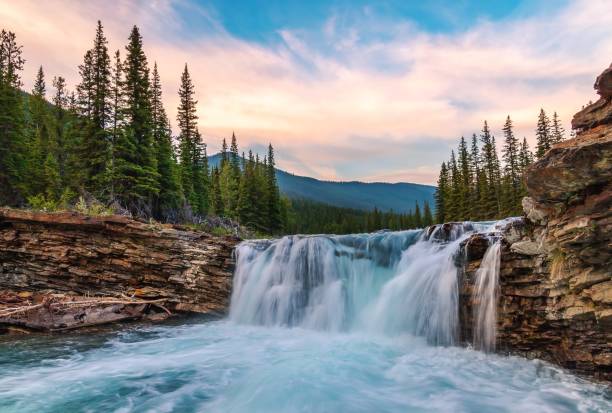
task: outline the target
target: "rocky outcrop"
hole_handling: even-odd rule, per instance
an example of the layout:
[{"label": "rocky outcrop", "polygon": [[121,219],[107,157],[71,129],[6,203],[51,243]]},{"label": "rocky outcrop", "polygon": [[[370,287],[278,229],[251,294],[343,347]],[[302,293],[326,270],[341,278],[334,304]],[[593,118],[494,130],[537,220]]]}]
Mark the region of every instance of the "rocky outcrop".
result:
[{"label": "rocky outcrop", "polygon": [[[575,115],[572,124],[577,133],[575,138],[557,144],[529,169],[525,178],[529,196],[523,200],[525,218],[505,230],[501,255],[497,346],[501,350],[549,360],[565,367],[606,380],[612,380],[612,108],[612,67],[599,77],[596,84],[601,99]],[[471,315],[471,291],[475,274],[488,241],[483,236],[477,236],[466,243],[465,277],[462,286],[462,316],[468,326]]]},{"label": "rocky outcrop", "polygon": [[69,297],[119,297],[123,300],[139,300],[133,303],[110,303],[111,307],[119,305],[123,309],[135,308],[147,301],[163,302],[164,307],[170,311],[221,314],[227,310],[231,293],[233,266],[233,249],[239,240],[234,237],[220,237],[175,226],[138,222],[122,216],[87,216],[74,213],[43,213],[0,208],[0,289],[5,291],[61,293]]}]

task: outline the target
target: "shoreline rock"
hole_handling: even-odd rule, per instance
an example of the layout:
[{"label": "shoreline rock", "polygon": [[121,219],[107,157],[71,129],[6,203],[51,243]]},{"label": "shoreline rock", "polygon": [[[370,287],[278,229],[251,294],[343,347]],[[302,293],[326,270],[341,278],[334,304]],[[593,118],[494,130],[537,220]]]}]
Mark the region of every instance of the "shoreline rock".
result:
[{"label": "shoreline rock", "polygon": [[[210,314],[224,314],[228,309],[234,267],[233,250],[239,239],[231,236],[216,236],[175,226],[140,222],[121,216],[87,216],[72,212],[60,213],[46,213],[0,208],[0,295],[15,291],[38,293],[45,290],[68,297],[100,297],[146,301],[161,300],[170,312],[188,312]],[[145,316],[149,311],[148,305],[135,311],[136,305],[124,303],[121,308],[113,307],[106,311],[103,306],[95,310],[94,306],[88,310],[92,315],[97,312],[110,314],[94,316],[101,320],[125,317],[131,319]],[[18,323],[0,317],[0,324]]]}]

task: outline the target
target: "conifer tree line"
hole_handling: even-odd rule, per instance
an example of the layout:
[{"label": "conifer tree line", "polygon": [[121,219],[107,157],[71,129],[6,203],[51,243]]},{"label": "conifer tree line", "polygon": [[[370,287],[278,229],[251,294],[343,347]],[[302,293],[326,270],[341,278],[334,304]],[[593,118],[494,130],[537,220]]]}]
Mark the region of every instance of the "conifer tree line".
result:
[{"label": "conifer tree line", "polygon": [[[515,136],[513,123],[509,115],[503,126],[503,140],[500,161],[495,140],[486,120],[479,135],[473,134],[469,141],[462,137],[456,150],[451,151],[450,159],[441,164],[435,197],[436,207],[435,221],[439,223],[452,221],[500,219],[504,217],[520,215],[522,211],[521,200],[527,194],[523,178],[525,170],[534,162],[534,155],[531,151],[525,137],[521,141]],[[556,111],[551,120],[542,108],[539,114],[535,132],[537,140],[535,159],[540,159],[555,144],[564,139],[565,132]]]},{"label": "conifer tree line", "polygon": [[427,201],[420,205],[416,202],[413,209],[405,213],[399,213],[391,211],[382,211],[377,208],[367,211],[334,206],[303,199],[291,200],[286,219],[287,233],[312,234],[330,233],[337,234],[344,234],[372,232],[383,229],[388,230],[403,230],[421,228],[434,224],[434,218],[431,207]]},{"label": "conifer tree line", "polygon": [[87,50],[79,67],[80,80],[74,91],[69,91],[63,76],[54,77],[48,89],[43,67],[39,68],[31,93],[23,93],[21,74],[25,61],[14,33],[4,30],[0,33],[0,205],[56,209],[74,204],[78,199],[129,212],[135,216],[170,222],[195,222],[209,214],[231,218],[252,229],[264,233],[280,233],[283,229],[283,216],[287,217],[286,204],[281,199],[274,171],[275,160],[272,144],[262,160],[258,155],[239,156],[236,135],[232,136],[229,151],[224,139],[221,164],[209,169],[206,145],[199,132],[194,86],[186,64],[181,75],[177,121],[178,136],[173,137],[170,122],[162,103],[161,79],[155,62],[151,65],[144,51],[143,39],[137,26],[133,26],[124,49],[110,53],[102,24],[98,21],[91,49]]}]

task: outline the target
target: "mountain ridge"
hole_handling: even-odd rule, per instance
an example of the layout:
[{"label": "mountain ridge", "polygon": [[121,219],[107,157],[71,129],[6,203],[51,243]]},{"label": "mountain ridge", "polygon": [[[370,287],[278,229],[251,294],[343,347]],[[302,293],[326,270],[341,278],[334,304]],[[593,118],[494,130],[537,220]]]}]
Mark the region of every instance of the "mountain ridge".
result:
[{"label": "mountain ridge", "polygon": [[[372,210],[376,208],[383,211],[406,212],[413,210],[417,201],[421,209],[426,201],[432,209],[434,206],[434,200],[435,186],[403,182],[388,183],[384,182],[336,181],[321,180],[316,178],[294,174],[275,167],[277,180],[282,193],[293,199],[306,199],[335,206],[366,210]],[[209,165],[218,166],[222,155],[218,153],[209,157]]]}]

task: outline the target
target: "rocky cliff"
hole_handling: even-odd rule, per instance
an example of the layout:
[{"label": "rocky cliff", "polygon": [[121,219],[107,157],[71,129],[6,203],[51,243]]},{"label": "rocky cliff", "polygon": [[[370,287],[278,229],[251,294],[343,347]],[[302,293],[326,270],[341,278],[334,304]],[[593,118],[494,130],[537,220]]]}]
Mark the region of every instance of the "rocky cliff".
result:
[{"label": "rocky cliff", "polygon": [[[164,308],[174,312],[224,313],[227,309],[231,292],[233,267],[233,249],[239,240],[233,237],[219,237],[178,227],[143,223],[119,216],[92,217],[73,213],[56,213],[52,214],[0,208],[0,288],[4,291],[21,292],[21,297],[28,297],[27,292],[47,291],[77,297],[122,297],[123,301],[139,299],[125,311],[141,307],[144,301],[163,302]],[[104,301],[115,308],[119,303]]]},{"label": "rocky cliff", "polygon": [[[549,360],[567,368],[612,381],[612,66],[598,78],[595,87],[602,98],[575,114],[572,124],[578,135],[574,138],[557,144],[529,169],[525,178],[529,196],[523,200],[525,219],[510,223],[504,233],[500,267],[497,347],[501,350]],[[475,273],[489,242],[485,237],[475,236],[466,243],[466,255],[465,276],[462,285],[462,325],[469,326],[473,304],[471,296]],[[466,339],[472,334],[467,326],[464,330]]]}]

